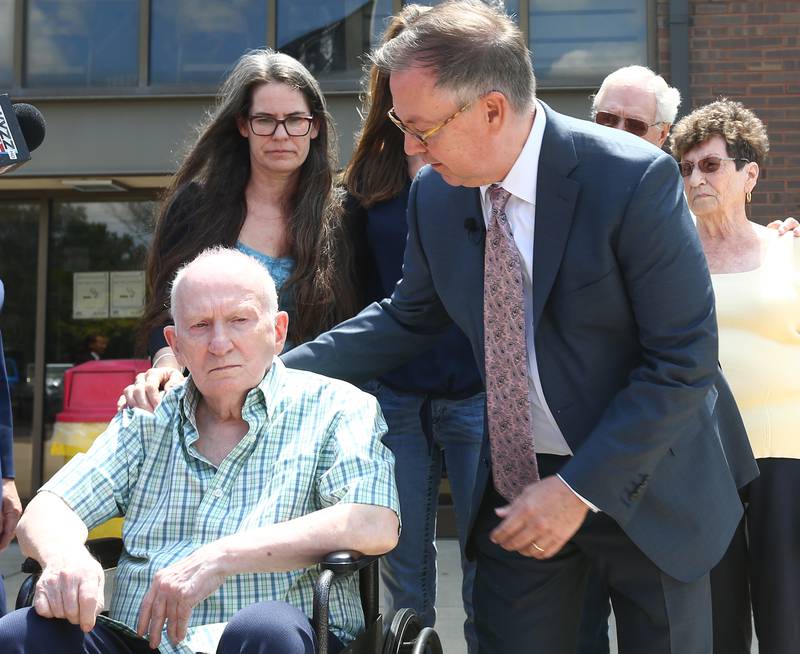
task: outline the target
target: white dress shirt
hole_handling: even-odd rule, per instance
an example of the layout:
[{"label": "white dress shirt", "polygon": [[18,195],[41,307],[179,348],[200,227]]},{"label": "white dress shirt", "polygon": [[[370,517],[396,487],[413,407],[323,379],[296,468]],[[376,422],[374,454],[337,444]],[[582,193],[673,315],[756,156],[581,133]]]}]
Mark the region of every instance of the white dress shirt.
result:
[{"label": "white dress shirt", "polygon": [[[539,374],[535,347],[533,319],[533,266],[537,179],[539,160],[547,116],[539,102],[535,100],[535,116],[529,136],[521,152],[505,179],[495,183],[510,193],[505,210],[510,228],[521,259],[523,279],[525,308],[526,340],[528,355],[528,378],[532,433],[535,437],[535,453],[540,454],[573,455],[572,451],[561,432],[545,399]],[[488,229],[491,202],[488,196],[489,185],[479,187],[484,219]],[[576,493],[593,511],[597,510],[592,503]]]}]

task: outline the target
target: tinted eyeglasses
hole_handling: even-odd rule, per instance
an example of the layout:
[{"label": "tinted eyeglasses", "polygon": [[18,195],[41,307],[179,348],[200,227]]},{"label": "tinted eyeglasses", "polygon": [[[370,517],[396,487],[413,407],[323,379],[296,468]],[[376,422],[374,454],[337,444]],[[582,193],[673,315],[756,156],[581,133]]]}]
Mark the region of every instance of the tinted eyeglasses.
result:
[{"label": "tinted eyeglasses", "polygon": [[644,136],[650,127],[661,124],[662,120],[654,123],[650,124],[638,119],[632,118],[625,118],[609,112],[602,111],[598,111],[595,116],[595,123],[612,128],[617,128],[620,122],[623,121],[623,130],[640,137]]},{"label": "tinted eyeglasses", "polygon": [[279,125],[283,125],[285,130],[289,136],[299,137],[307,135],[310,131],[314,119],[313,116],[294,115],[281,119],[276,118],[268,115],[255,115],[248,118],[251,130],[255,135],[266,136],[273,136]]},{"label": "tinted eyeglasses", "polygon": [[683,161],[679,162],[680,174],[684,177],[690,177],[696,165],[702,173],[707,174],[716,172],[720,167],[722,161],[738,161],[749,162],[749,160],[742,158],[720,157],[715,155],[711,155],[701,159],[697,162]]}]

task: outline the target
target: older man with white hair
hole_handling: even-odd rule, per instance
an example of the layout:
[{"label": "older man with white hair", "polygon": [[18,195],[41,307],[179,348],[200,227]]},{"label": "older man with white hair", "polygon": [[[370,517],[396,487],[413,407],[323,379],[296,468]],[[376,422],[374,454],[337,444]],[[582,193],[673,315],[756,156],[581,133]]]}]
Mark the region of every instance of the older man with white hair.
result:
[{"label": "older man with white hair", "polygon": [[[237,251],[217,248],[205,251],[176,274],[172,289],[173,324],[164,333],[178,360],[191,372],[185,384],[167,393],[154,414],[135,408],[120,412],[87,454],[74,458],[42,488],[19,522],[18,535],[23,552],[41,563],[43,571],[36,589],[33,608],[20,610],[0,620],[0,650],[5,654],[49,654],[53,652],[143,653],[157,647],[161,653],[215,652],[313,653],[316,640],[309,621],[319,560],[329,551],[345,549],[380,555],[396,545],[399,523],[392,455],[379,441],[386,428],[374,398],[347,384],[309,373],[287,370],[276,357],[285,342],[288,317],[278,309],[274,283],[258,262]],[[124,515],[123,546],[109,618],[99,615],[103,607],[103,571],[84,546],[88,529],[112,517]],[[335,580],[330,597],[330,643],[337,652],[364,627],[357,578]]]},{"label": "older man with white hair", "polygon": [[675,120],[681,100],[679,89],[669,86],[663,77],[644,66],[633,65],[618,69],[607,76],[596,94],[592,97],[592,118],[599,124],[627,131],[659,147],[663,145]]}]

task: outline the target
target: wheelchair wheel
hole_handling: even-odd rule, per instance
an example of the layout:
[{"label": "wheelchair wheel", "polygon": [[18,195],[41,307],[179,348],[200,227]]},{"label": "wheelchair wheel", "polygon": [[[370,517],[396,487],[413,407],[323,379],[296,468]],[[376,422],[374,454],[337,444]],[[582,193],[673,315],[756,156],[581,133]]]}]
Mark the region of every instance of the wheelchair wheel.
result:
[{"label": "wheelchair wheel", "polygon": [[417,616],[413,609],[402,609],[395,614],[385,638],[383,650],[382,654],[405,654],[410,653],[414,642],[421,629]]},{"label": "wheelchair wheel", "polygon": [[435,630],[429,627],[424,627],[415,640],[413,649],[411,654],[443,654],[440,640]]},{"label": "wheelchair wheel", "polygon": [[422,629],[416,614],[413,609],[404,609],[397,612],[392,621],[385,638],[382,654],[410,654],[414,653],[425,654],[441,654],[441,648],[438,637],[433,629],[428,628]]}]

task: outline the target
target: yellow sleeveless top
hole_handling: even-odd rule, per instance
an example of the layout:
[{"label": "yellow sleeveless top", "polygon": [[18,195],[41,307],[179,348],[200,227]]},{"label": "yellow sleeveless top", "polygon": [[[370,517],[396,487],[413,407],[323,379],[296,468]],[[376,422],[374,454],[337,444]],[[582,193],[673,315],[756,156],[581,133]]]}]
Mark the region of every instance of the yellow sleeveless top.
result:
[{"label": "yellow sleeveless top", "polygon": [[753,271],[712,275],[719,328],[720,363],[730,384],[744,420],[755,457],[800,458],[800,241],[790,235],[773,240],[769,245],[762,265]]}]

